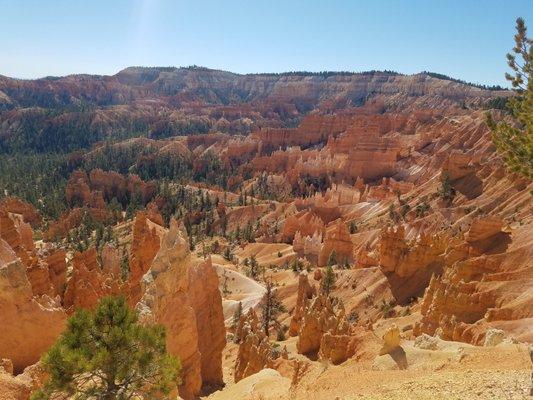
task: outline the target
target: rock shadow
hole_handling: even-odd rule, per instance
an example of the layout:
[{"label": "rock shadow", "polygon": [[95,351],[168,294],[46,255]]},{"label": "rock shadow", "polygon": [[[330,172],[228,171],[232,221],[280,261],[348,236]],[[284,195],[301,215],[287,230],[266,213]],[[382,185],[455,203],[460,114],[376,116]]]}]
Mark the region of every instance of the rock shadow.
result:
[{"label": "rock shadow", "polygon": [[388,353],[397,365],[400,370],[406,370],[408,367],[407,359],[406,354],[404,350],[401,346],[399,346],[393,350]]},{"label": "rock shadow", "polygon": [[483,181],[473,173],[472,173],[453,182],[453,188],[458,192],[464,195],[467,199],[471,200],[476,198],[482,194],[483,190]]},{"label": "rock shadow", "polygon": [[435,262],[419,270],[409,277],[400,277],[393,273],[387,273],[386,276],[392,293],[397,304],[402,306],[409,305],[413,298],[422,296],[431,279],[432,275],[440,276],[443,270],[443,266],[440,262]]},{"label": "rock shadow", "polygon": [[208,384],[203,385],[200,393],[202,397],[204,396],[208,396],[213,393],[217,391],[221,390],[226,386],[225,383],[215,383],[211,384],[207,383]]},{"label": "rock shadow", "polygon": [[504,232],[498,232],[498,233],[485,239],[480,240],[475,242],[472,242],[469,244],[479,252],[483,254],[489,255],[500,254],[505,253],[512,242],[511,234]]},{"label": "rock shadow", "polygon": [[304,354],[302,354],[310,360],[313,361],[318,361],[318,355],[319,351],[317,349],[316,351],[312,351]]}]

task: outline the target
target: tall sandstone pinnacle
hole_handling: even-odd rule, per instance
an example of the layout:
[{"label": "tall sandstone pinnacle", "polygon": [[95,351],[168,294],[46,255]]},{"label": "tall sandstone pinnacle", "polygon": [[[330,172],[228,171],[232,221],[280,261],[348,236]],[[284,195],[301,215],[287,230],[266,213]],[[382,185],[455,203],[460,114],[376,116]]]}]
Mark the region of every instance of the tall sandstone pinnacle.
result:
[{"label": "tall sandstone pinnacle", "polygon": [[167,351],[180,358],[182,365],[182,383],[178,390],[183,399],[191,399],[199,394],[203,385],[215,386],[223,384],[222,375],[222,350],[225,345],[225,332],[221,297],[218,287],[218,277],[209,259],[201,260],[190,253],[186,234],[180,230],[177,222],[172,220],[168,231],[161,241],[161,247],[148,271],[143,277],[142,286],[143,295],[137,307],[142,321],[146,323],[158,323],[166,327]]},{"label": "tall sandstone pinnacle", "polygon": [[127,282],[128,288],[128,292],[130,304],[134,304],[139,301],[141,294],[141,282],[142,276],[146,273],[150,266],[160,247],[160,238],[153,223],[147,217],[146,212],[138,212],[133,222],[132,237],[131,254],[129,266],[130,270],[130,275]]},{"label": "tall sandstone pinnacle", "polygon": [[309,281],[307,272],[303,272],[299,274],[298,283],[298,288],[296,304],[293,314],[290,321],[289,332],[290,336],[297,336],[301,325],[302,319],[305,313],[307,304],[312,298],[316,293],[316,287],[311,285]]}]

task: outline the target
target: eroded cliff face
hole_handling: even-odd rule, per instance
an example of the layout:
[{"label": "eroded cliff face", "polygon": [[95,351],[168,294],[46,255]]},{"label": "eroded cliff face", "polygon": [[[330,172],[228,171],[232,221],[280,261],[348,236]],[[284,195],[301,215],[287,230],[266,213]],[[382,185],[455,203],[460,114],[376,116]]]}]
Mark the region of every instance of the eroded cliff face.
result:
[{"label": "eroded cliff face", "polygon": [[[218,277],[209,259],[202,260],[189,253],[187,240],[174,220],[169,231],[151,220],[162,221],[156,210],[138,214],[131,225],[130,270],[126,282],[121,279],[121,250],[107,243],[99,250],[93,247],[83,252],[75,252],[68,257],[64,249],[55,249],[53,244],[43,243],[37,249],[34,245],[31,228],[22,221],[20,215],[2,211],[0,215],[0,310],[3,333],[0,343],[0,355],[9,360],[17,373],[37,361],[54,342],[65,327],[67,315],[80,308],[92,309],[103,296],[124,294],[135,304],[140,300],[138,308],[144,321],[161,323],[167,327],[168,350],[181,358],[184,374],[180,393],[187,399],[197,395],[203,387],[216,388],[223,384],[221,354],[225,344],[225,331]],[[22,399],[28,393],[25,384],[14,380],[12,384],[20,388]],[[67,261],[69,257],[70,270],[67,274]]]},{"label": "eroded cliff face", "polygon": [[[357,74],[337,74],[333,73],[329,76],[309,76],[304,73],[288,75],[279,74],[241,75],[204,68],[150,68],[130,67],[113,76],[106,77],[73,75],[55,80],[43,80],[22,81],[0,76],[0,89],[8,96],[5,102],[13,107],[18,105],[35,106],[59,106],[84,99],[100,105],[124,104],[139,99],[175,96],[184,100],[218,104],[228,100],[232,104],[265,102],[290,103],[295,99],[305,99],[314,105],[323,100],[325,109],[332,108],[333,103],[325,100],[332,100],[344,106],[349,102],[348,97],[362,101],[369,93],[391,97],[391,104],[417,100],[420,106],[437,102],[429,96],[439,96],[439,101],[446,100],[450,103],[464,100],[477,99],[488,96],[487,91],[473,87],[431,77],[425,74],[409,76],[383,72],[373,72]],[[70,96],[57,96],[58,93],[68,93]],[[326,133],[329,125],[323,124]]]},{"label": "eroded cliff face", "polygon": [[2,337],[0,341],[0,355],[11,360],[15,371],[19,373],[26,367],[38,361],[42,353],[46,351],[55,341],[66,325],[66,314],[57,299],[51,298],[47,295],[34,296],[31,285],[26,274],[26,267],[4,241],[0,239],[0,291],[0,317],[2,329]]},{"label": "eroded cliff face", "polygon": [[[19,139],[29,122],[35,134],[34,141],[40,149],[54,149],[62,139],[58,139],[57,134],[79,136],[80,131],[86,133],[80,140],[86,148],[103,139],[107,139],[135,130],[139,135],[156,138],[191,134],[191,130],[213,133],[217,132],[246,135],[253,133],[258,140],[250,142],[237,141],[228,146],[227,158],[231,159],[260,149],[267,152],[292,145],[307,147],[317,144],[341,133],[353,121],[353,115],[343,110],[368,104],[370,112],[360,113],[378,121],[382,112],[409,109],[417,113],[419,109],[443,110],[463,105],[479,106],[491,98],[510,95],[507,91],[486,90],[444,79],[439,79],[424,73],[408,76],[388,72],[309,74],[276,74],[242,75],[203,68],[132,68],[122,70],[114,76],[74,75],[53,79],[21,80],[0,76],[0,138],[8,148],[29,145]],[[395,150],[380,140],[381,150],[379,154],[370,152],[372,147],[355,149],[350,155],[350,164],[340,157],[335,162],[344,162],[347,174],[360,173],[369,177],[392,172]],[[296,131],[285,128],[298,118],[304,118],[303,126]],[[191,154],[176,141],[172,151],[181,154]],[[312,110],[328,116],[326,118],[306,115]],[[403,119],[388,124],[394,129],[402,124]],[[363,168],[365,162],[371,161],[376,156],[370,168]],[[88,109],[79,110],[79,104],[89,104]],[[60,145],[76,147],[70,140]],[[369,142],[374,142],[376,138],[368,137]]]},{"label": "eroded cliff face", "polygon": [[43,383],[45,376],[44,372],[39,363],[28,367],[21,373],[15,372],[13,369],[13,365],[9,359],[2,359],[0,362],[0,400],[28,400],[32,392],[38,389]]},{"label": "eroded cliff face", "polygon": [[[358,268],[378,268],[386,279],[385,285],[393,297],[388,301],[405,306],[422,296],[422,319],[413,332],[435,333],[440,326],[445,338],[483,344],[485,331],[493,326],[503,326],[509,336],[525,337],[523,326],[528,324],[531,317],[522,311],[531,304],[529,279],[518,289],[519,280],[511,279],[505,260],[514,260],[516,271],[529,271],[527,257],[530,240],[526,232],[531,221],[530,181],[506,173],[491,144],[490,135],[479,111],[466,112],[455,109],[444,112],[422,110],[374,116],[366,105],[359,116],[355,111],[337,131],[329,130],[325,141],[314,130],[310,135],[310,143],[316,140],[323,145],[310,148],[292,147],[287,138],[293,133],[305,134],[302,129],[275,134],[256,135],[279,145],[282,137],[286,144],[268,157],[261,155],[252,160],[252,167],[288,176],[290,182],[307,179],[310,197],[295,184],[294,191],[304,194],[285,207],[280,207],[265,216],[264,221],[271,225],[280,220],[284,223],[280,234],[268,238],[292,243],[295,253],[313,263],[323,266],[333,250]],[[370,152],[365,164],[370,171],[374,161],[379,164],[382,144],[396,152],[390,172],[377,170],[378,181],[357,172],[348,177],[341,161],[348,158],[353,149]],[[515,301],[504,295],[505,289],[525,292]],[[446,190],[444,180],[451,186]]]},{"label": "eroded cliff face", "polygon": [[83,308],[90,309],[94,308],[102,297],[119,294],[120,284],[120,277],[108,272],[104,271],[97,258],[97,250],[93,247],[83,253],[77,252],[73,255],[72,266],[72,273],[66,285],[63,301],[65,307],[69,312],[73,312],[79,308]]},{"label": "eroded cliff face", "polygon": [[132,198],[137,196],[139,202],[145,204],[154,196],[156,189],[154,182],[145,182],[135,175],[131,175],[125,176],[113,171],[106,172],[99,169],[94,169],[88,174],[81,170],[74,171],[69,178],[66,189],[66,199],[71,207],[86,207],[100,209],[105,208],[105,200],[109,201],[114,198],[119,201],[123,201],[128,197]]},{"label": "eroded cliff face", "polygon": [[[469,342],[480,345],[484,342],[487,331],[492,328],[503,329],[507,334],[518,340],[532,341],[530,322],[533,315],[531,308],[532,294],[531,266],[523,262],[531,257],[531,238],[524,228],[512,232],[512,238],[500,231],[495,231],[495,225],[491,219],[485,223],[475,223],[466,235],[471,245],[472,241],[473,237],[485,242],[483,248],[487,249],[483,254],[457,261],[447,268],[442,276],[432,278],[423,298],[421,306],[422,319],[415,329],[415,333],[437,334],[445,339]],[[512,243],[505,252],[501,249],[502,242]]]},{"label": "eroded cliff face", "polygon": [[0,202],[0,210],[10,213],[21,215],[24,222],[28,223],[33,226],[40,224],[42,220],[42,218],[38,211],[31,205],[17,198],[13,197],[4,197]]},{"label": "eroded cliff face", "polygon": [[38,361],[42,353],[52,345],[66,324],[66,314],[60,302],[66,278],[66,263],[64,250],[53,248],[37,249],[33,241],[33,232],[29,223],[39,224],[40,220],[38,213],[28,204],[7,197],[0,205],[0,316],[2,335],[0,342],[0,356],[10,360],[15,372],[19,373],[25,368]]}]

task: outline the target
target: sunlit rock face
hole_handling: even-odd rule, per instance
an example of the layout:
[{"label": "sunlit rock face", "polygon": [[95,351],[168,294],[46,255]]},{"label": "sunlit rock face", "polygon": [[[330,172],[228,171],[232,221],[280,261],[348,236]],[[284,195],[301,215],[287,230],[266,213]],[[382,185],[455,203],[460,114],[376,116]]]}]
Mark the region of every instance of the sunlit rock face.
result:
[{"label": "sunlit rock face", "polygon": [[353,245],[348,228],[344,222],[340,218],[327,226],[323,244],[318,257],[318,266],[325,266],[327,263],[329,258],[333,253],[335,256],[335,262],[340,265],[347,262],[353,262]]},{"label": "sunlit rock face", "polygon": [[169,231],[162,238],[161,247],[154,259],[150,268],[143,278],[142,287],[143,294],[137,308],[143,321],[147,323],[159,323],[167,328],[167,350],[180,358],[183,367],[182,378],[183,382],[180,388],[180,395],[185,398],[194,398],[200,391],[203,384],[217,385],[222,383],[221,351],[225,344],[225,331],[220,294],[218,290],[218,277],[209,260],[198,259],[190,253],[186,236],[179,228],[178,223],[172,219]]},{"label": "sunlit rock face", "polygon": [[79,308],[85,308],[90,309],[94,308],[102,297],[119,294],[120,290],[120,278],[110,273],[106,273],[102,268],[97,258],[97,250],[93,247],[83,252],[75,252],[72,262],[72,273],[66,285],[64,297],[64,307],[71,312]]},{"label": "sunlit rock face", "polygon": [[33,295],[32,288],[26,274],[26,268],[4,241],[0,239],[0,319],[2,323],[2,334],[0,340],[0,353],[3,357],[11,359],[15,372],[20,372],[26,367],[38,361],[42,353],[46,351],[55,341],[65,326],[66,320],[66,314],[58,301],[46,295],[38,296]]}]

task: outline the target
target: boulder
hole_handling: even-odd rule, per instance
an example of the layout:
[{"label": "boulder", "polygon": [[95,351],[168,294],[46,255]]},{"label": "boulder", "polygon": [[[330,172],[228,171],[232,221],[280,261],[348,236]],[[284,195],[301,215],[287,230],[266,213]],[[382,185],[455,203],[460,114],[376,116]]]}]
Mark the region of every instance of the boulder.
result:
[{"label": "boulder", "polygon": [[41,386],[44,380],[44,372],[40,366],[40,363],[26,367],[21,374],[15,376],[10,372],[0,367],[0,400],[29,400],[31,393]]},{"label": "boulder", "polygon": [[485,336],[484,346],[487,347],[492,347],[496,346],[501,343],[502,343],[505,337],[505,333],[503,330],[497,329],[488,329]]},{"label": "boulder", "polygon": [[269,368],[265,368],[254,374],[244,378],[234,385],[228,387],[221,391],[218,391],[206,398],[209,400],[248,400],[252,399],[271,400],[288,400],[290,397],[291,383],[291,379],[283,376],[276,370]]},{"label": "boulder", "polygon": [[414,344],[414,348],[415,347],[426,350],[438,350],[439,344],[439,339],[436,337],[428,335],[424,333],[419,336],[415,338]]},{"label": "boulder", "polygon": [[319,358],[322,359],[327,360],[336,365],[341,363],[352,357],[355,354],[358,341],[353,335],[347,334],[334,334],[327,331],[322,337],[320,345]]},{"label": "boulder", "polygon": [[401,340],[399,328],[393,323],[385,332],[382,336],[383,343],[381,348],[379,352],[379,355],[387,354],[391,352],[400,346],[400,340]]},{"label": "boulder", "polygon": [[14,370],[13,369],[13,364],[11,360],[6,358],[2,358],[4,359],[0,359],[0,368],[2,369],[9,374],[13,374]]}]

